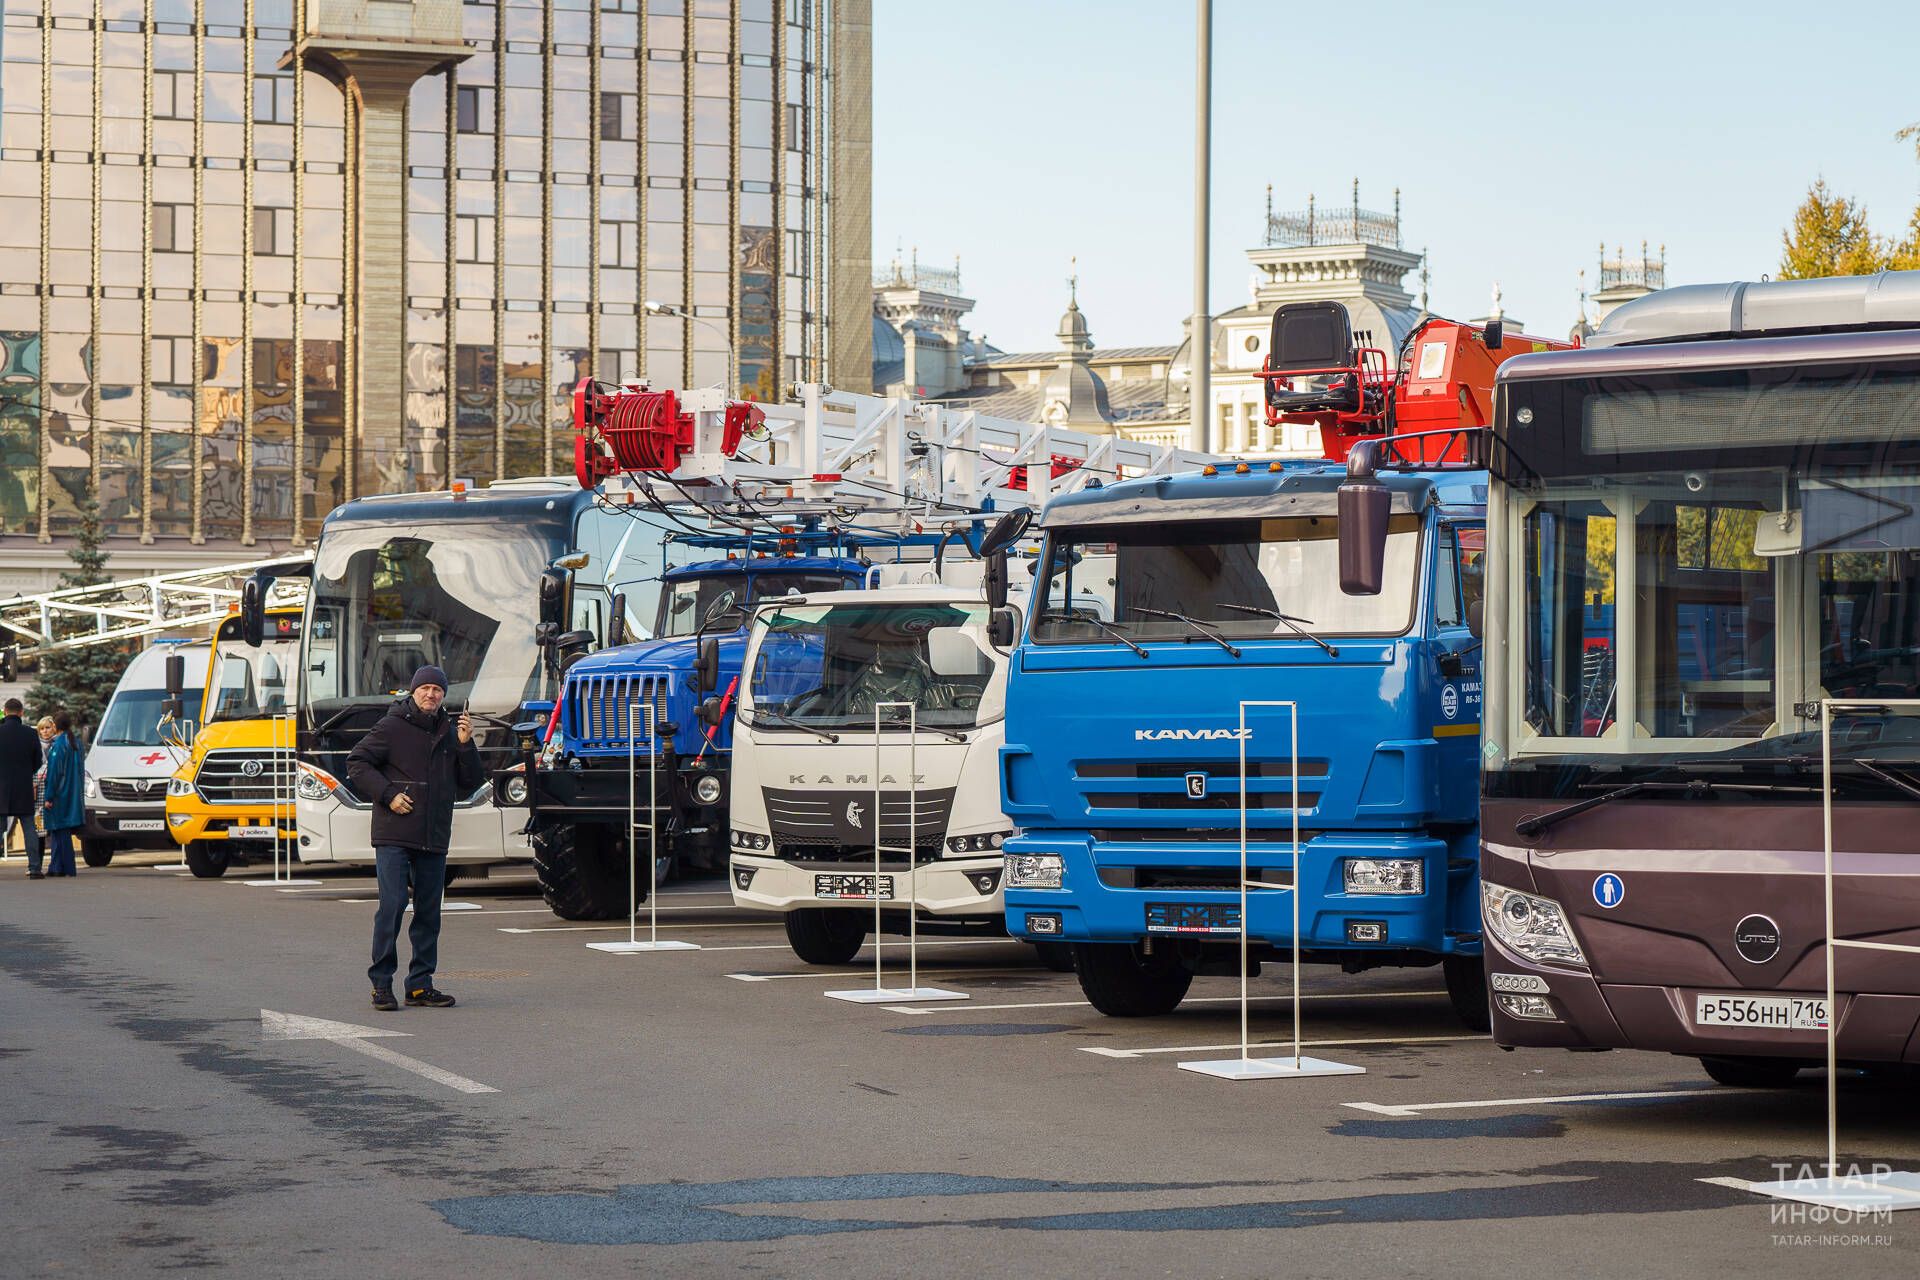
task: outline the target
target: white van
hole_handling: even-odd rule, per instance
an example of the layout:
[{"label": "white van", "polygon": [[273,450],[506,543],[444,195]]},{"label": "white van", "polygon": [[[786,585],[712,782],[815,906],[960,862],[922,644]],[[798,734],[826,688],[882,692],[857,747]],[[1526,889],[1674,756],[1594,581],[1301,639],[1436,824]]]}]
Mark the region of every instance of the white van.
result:
[{"label": "white van", "polygon": [[129,849],[175,850],[175,844],[167,830],[165,807],[168,780],[187,757],[192,724],[163,723],[167,657],[176,654],[183,656],[188,683],[182,699],[187,719],[198,716],[203,700],[202,685],[209,661],[210,647],[200,642],[164,638],[131,659],[87,748],[81,852],[88,866],[108,866],[116,852]]}]

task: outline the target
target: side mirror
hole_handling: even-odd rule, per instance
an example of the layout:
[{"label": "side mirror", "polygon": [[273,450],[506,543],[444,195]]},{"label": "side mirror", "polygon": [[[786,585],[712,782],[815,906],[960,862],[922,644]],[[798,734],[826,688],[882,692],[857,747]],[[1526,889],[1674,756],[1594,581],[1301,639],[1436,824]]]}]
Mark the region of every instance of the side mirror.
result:
[{"label": "side mirror", "polygon": [[594,638],[592,631],[577,628],[560,634],[554,639],[555,657],[563,673],[591,650]]},{"label": "side mirror", "polygon": [[1009,580],[1007,556],[1003,548],[986,556],[983,572],[983,583],[986,601],[991,609],[998,610],[1006,607],[1009,596]]},{"label": "side mirror", "polygon": [[1021,507],[1007,513],[1000,518],[981,541],[979,555],[983,558],[990,557],[1011,545],[1026,533],[1034,520],[1031,508]]},{"label": "side mirror", "polygon": [[184,719],[184,697],[185,660],[182,654],[175,652],[166,655],[164,665],[164,674],[166,698],[162,701],[162,713],[166,720],[178,722]]},{"label": "side mirror", "polygon": [[556,568],[549,568],[541,572],[538,588],[538,621],[543,624],[550,623],[557,629],[564,627],[567,620],[567,598],[571,575],[568,570]]},{"label": "side mirror", "polygon": [[722,699],[717,696],[708,696],[697,706],[696,715],[700,722],[711,728],[719,725],[723,718]]},{"label": "side mirror", "polygon": [[0,682],[12,683],[18,678],[18,646],[8,646],[0,650]]},{"label": "side mirror", "polygon": [[615,592],[610,601],[610,613],[607,631],[607,647],[616,647],[627,643],[627,598],[625,592]]},{"label": "side mirror", "polygon": [[249,647],[258,648],[264,641],[265,603],[271,580],[257,573],[243,580],[241,589],[240,610],[243,643]]},{"label": "side mirror", "polygon": [[988,638],[991,644],[999,649],[1008,649],[1014,644],[1017,637],[1017,625],[1018,615],[1012,608],[1000,606],[993,609],[988,621]]},{"label": "side mirror", "polygon": [[719,679],[719,639],[709,638],[701,641],[692,677],[693,690],[697,692],[711,692],[717,688]]},{"label": "side mirror", "polygon": [[1489,350],[1497,352],[1503,344],[1504,338],[1504,327],[1503,320],[1497,318],[1488,320],[1483,329],[1482,336],[1484,344]]},{"label": "side mirror", "polygon": [[1468,601],[1465,611],[1465,621],[1471,635],[1477,640],[1484,639],[1484,597]]},{"label": "side mirror", "polygon": [[1349,478],[1337,489],[1340,587],[1348,595],[1378,595],[1382,589],[1392,493],[1375,477],[1371,444],[1364,442],[1355,445],[1349,455]]}]

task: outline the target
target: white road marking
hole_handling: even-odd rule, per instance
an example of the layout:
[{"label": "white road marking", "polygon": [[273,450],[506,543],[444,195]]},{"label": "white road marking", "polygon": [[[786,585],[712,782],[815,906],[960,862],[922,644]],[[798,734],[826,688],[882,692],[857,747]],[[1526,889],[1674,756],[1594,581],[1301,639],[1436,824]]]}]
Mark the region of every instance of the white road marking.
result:
[{"label": "white road marking", "polygon": [[[800,979],[843,979],[864,977],[871,978],[873,972],[870,964],[864,968],[814,972],[763,974],[731,973],[724,976],[744,982],[759,982]],[[1032,969],[996,968],[953,969],[929,969],[923,966],[920,971],[923,977],[930,976],[944,978],[963,974],[976,975],[1031,973]],[[905,973],[905,965],[890,967],[888,972],[897,975]]]},{"label": "white road marking", "polygon": [[[1407,1036],[1306,1040],[1300,1042],[1302,1047],[1319,1047],[1382,1044],[1420,1044],[1491,1039],[1485,1034],[1459,1034],[1438,1036]],[[1162,1054],[1238,1049],[1240,1042],[1229,1043],[1125,1049],[1098,1047],[1081,1047],[1080,1051],[1107,1057],[1129,1059]],[[1249,1045],[1250,1049],[1266,1050],[1291,1049],[1293,1041],[1282,1042],[1256,1042]]]},{"label": "white road marking", "polygon": [[[890,1011],[910,1015],[920,1015],[997,1010],[1091,1007],[1086,1000],[1057,1001],[972,1005],[928,1006],[888,1006]],[[1301,1000],[1379,999],[1446,995],[1444,991],[1316,993],[1302,995]],[[1199,1004],[1237,1004],[1240,998],[1235,997],[1188,997],[1182,1001],[1182,1007]],[[1284,995],[1250,997],[1250,1003],[1261,1002],[1288,1001],[1292,997]]]},{"label": "white road marking", "polygon": [[1761,1184],[1744,1179],[1732,1177],[1709,1177],[1695,1180],[1704,1184],[1720,1186],[1745,1192],[1753,1192],[1755,1187]]},{"label": "white road marking", "polygon": [[412,1033],[364,1026],[307,1016],[261,1009],[262,1038],[270,1040],[318,1039],[335,1043],[463,1093],[497,1093],[497,1089],[369,1042],[373,1038],[404,1037]]},{"label": "white road marking", "polygon": [[1397,1118],[1411,1117],[1427,1111],[1490,1108],[1672,1098],[1712,1095],[1733,1096],[1725,1088],[1701,1088],[1699,1089],[1602,1093],[1412,1104],[1342,1103],[1346,1107]]},{"label": "white road marking", "polygon": [[[625,921],[620,923],[597,926],[580,926],[576,925],[531,927],[500,927],[499,932],[513,934],[537,934],[549,932],[613,931],[625,931],[630,927]],[[765,922],[718,922],[695,924],[673,924],[658,926],[662,930],[769,928],[781,927],[778,921]]]}]

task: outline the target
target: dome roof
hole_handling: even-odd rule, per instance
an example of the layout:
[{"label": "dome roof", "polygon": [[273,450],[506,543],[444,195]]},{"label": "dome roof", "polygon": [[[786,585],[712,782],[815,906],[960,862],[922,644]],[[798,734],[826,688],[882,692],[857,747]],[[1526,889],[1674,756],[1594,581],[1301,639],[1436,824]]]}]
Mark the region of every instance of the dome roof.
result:
[{"label": "dome roof", "polygon": [[1086,319],[1077,306],[1077,301],[1071,301],[1068,308],[1062,317],[1056,335],[1065,347],[1071,350],[1087,350],[1092,348],[1089,328]]}]

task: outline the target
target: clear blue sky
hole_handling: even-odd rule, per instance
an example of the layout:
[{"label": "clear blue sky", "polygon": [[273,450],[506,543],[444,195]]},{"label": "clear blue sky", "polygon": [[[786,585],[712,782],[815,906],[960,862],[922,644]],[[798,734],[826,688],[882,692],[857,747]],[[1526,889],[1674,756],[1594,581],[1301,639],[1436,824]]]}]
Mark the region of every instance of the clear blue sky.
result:
[{"label": "clear blue sky", "polygon": [[[1864,202],[1877,231],[1902,232],[1920,194],[1920,164],[1893,132],[1920,117],[1920,11],[1912,0],[1839,4],[1679,1],[1578,6],[1481,0],[1456,4],[1215,1],[1212,311],[1243,304],[1269,182],[1278,209],[1348,201],[1357,175],[1364,207],[1386,210],[1400,186],[1407,245],[1431,250],[1433,309],[1462,317],[1486,314],[1492,281],[1501,281],[1507,312],[1541,333],[1563,332],[1575,315],[1578,270],[1593,278],[1599,242],[1667,244],[1670,284],[1755,277],[1778,270],[1781,231],[1815,176]],[[939,266],[959,255],[974,328],[1004,350],[1052,348],[1072,257],[1078,257],[1081,302],[1099,346],[1173,343],[1191,302],[1193,19],[1189,0],[875,0],[875,266],[889,261],[897,243]]]}]

